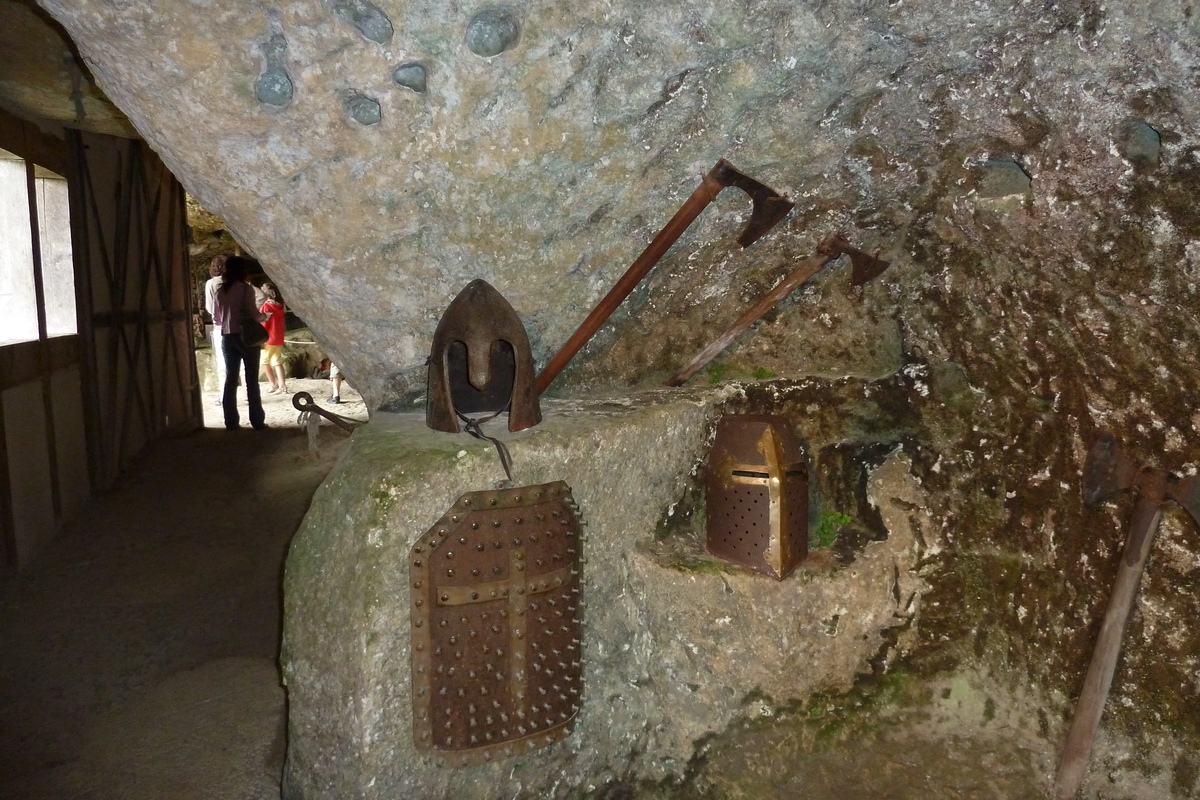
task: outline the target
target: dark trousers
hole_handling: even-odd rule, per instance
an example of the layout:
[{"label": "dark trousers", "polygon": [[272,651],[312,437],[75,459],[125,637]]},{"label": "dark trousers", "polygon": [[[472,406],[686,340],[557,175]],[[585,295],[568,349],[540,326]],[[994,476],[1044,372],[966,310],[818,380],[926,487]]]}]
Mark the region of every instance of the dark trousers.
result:
[{"label": "dark trousers", "polygon": [[239,426],[239,414],[237,406],[237,393],[239,370],[244,367],[246,391],[249,410],[249,421],[254,428],[262,427],[265,423],[265,413],[262,406],[258,377],[261,348],[245,346],[240,334],[222,334],[223,355],[226,367],[222,399],[224,421],[227,428],[235,428]]}]

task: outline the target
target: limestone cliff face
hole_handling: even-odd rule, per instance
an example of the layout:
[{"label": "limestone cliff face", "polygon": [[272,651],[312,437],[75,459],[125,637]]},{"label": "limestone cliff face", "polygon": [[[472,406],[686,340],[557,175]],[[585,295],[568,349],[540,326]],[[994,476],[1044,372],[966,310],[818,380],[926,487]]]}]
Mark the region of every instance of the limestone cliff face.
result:
[{"label": "limestone cliff face", "polygon": [[[102,86],[193,193],[251,247],[373,406],[396,407],[421,386],[430,337],[442,310],[469,279],[484,277],[505,295],[524,319],[540,362],[553,353],[721,156],[794,198],[798,206],[782,225],[744,252],[733,241],[750,207],[733,189],[723,192],[559,381],[563,389],[653,382],[674,370],[837,229],[894,266],[855,298],[842,265],[836,263],[726,353],[711,377],[763,375],[876,378],[902,370],[916,422],[914,467],[946,540],[917,639],[932,666],[967,657],[1026,672],[1067,698],[1076,690],[1114,571],[1127,505],[1086,512],[1079,501],[1079,470],[1091,436],[1098,427],[1113,427],[1141,459],[1184,473],[1200,465],[1200,106],[1200,13],[1192,2],[977,2],[800,3],[786,0],[483,4],[349,0],[285,3],[40,1],[72,34]],[[1113,720],[1132,727],[1153,719],[1200,737],[1196,667],[1200,534],[1191,519],[1170,511],[1135,620]]]},{"label": "limestone cliff face", "polygon": [[[1199,25],[1186,3],[1160,2],[1119,8],[1086,1],[1041,5],[929,3],[833,4],[781,2],[525,3],[510,8],[439,2],[156,3],[42,0],[78,43],[102,86],[202,203],[219,214],[258,256],[374,405],[384,404],[421,381],[421,366],[437,317],[464,283],[481,276],[500,288],[527,321],[539,359],[552,353],[720,156],[795,197],[799,207],[780,229],[744,253],[731,241],[749,211],[745,200],[730,190],[695,225],[565,380],[637,380],[673,369],[835,228],[897,262],[884,284],[869,294],[867,316],[898,316],[912,343],[943,349],[924,307],[929,298],[966,290],[964,277],[988,292],[1019,291],[993,263],[1019,265],[1031,287],[1051,277],[1114,272],[1161,299],[1196,283],[1196,253],[1185,254],[1187,222],[1146,195],[1176,170],[1195,171],[1193,77]],[[897,336],[884,330],[854,341],[861,314],[821,315],[805,304],[784,309],[761,336],[731,353],[731,364],[780,372],[874,373],[894,369]],[[1014,160],[1033,183],[992,182],[975,192],[980,168]],[[1129,145],[1128,118],[1142,119],[1163,135],[1162,146]],[[1008,220],[986,214],[987,193],[1014,196]],[[850,338],[848,346],[796,344]],[[1120,228],[1141,222],[1135,241]]]}]

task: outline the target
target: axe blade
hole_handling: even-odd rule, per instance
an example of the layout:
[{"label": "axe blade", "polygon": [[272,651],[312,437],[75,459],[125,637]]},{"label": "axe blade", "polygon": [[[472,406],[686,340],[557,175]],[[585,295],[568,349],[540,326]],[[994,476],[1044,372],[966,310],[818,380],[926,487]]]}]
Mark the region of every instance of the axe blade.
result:
[{"label": "axe blade", "polygon": [[752,200],[752,212],[750,220],[737,238],[739,245],[744,248],[752,244],[781,221],[794,208],[794,203],[777,191],[740,171],[725,159],[720,159],[713,169],[712,173],[721,185],[735,187],[745,192]]},{"label": "axe blade", "polygon": [[794,203],[785,197],[779,195],[760,199],[754,196],[752,215],[747,225],[737,238],[738,244],[744,248],[748,247],[779,223],[794,208]]},{"label": "axe blade", "polygon": [[1130,464],[1124,455],[1120,443],[1111,431],[1101,431],[1096,435],[1084,465],[1082,485],[1084,504],[1090,508],[1096,508],[1109,497],[1131,487],[1134,475]]},{"label": "axe blade", "polygon": [[1195,475],[1178,479],[1172,476],[1169,481],[1166,495],[1188,511],[1196,522],[1200,525],[1200,476]]},{"label": "axe blade", "polygon": [[851,284],[856,287],[860,286],[880,275],[890,266],[890,262],[884,260],[853,248],[844,251],[850,256],[852,263]]}]

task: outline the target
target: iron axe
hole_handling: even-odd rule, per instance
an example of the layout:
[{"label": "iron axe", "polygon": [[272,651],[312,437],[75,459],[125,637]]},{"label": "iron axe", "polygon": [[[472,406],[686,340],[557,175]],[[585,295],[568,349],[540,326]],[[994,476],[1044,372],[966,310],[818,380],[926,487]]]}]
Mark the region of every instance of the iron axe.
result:
[{"label": "iron axe", "polygon": [[787,197],[741,172],[724,159],[720,159],[689,198],[584,321],[537,377],[535,386],[538,394],[543,393],[575,355],[590,339],[696,218],[716,197],[723,188],[731,186],[739,188],[750,196],[753,205],[750,220],[736,240],[743,248],[748,247],[782,220],[795,205]]},{"label": "iron axe", "polygon": [[852,246],[840,233],[819,243],[816,254],[806,259],[792,272],[740,316],[727,331],[703,349],[683,368],[664,382],[665,386],[680,386],[699,370],[708,364],[742,333],[831,261],[844,254],[850,257],[852,264],[852,285],[857,287],[877,276],[887,269],[890,263],[868,254]]},{"label": "iron axe", "polygon": [[1122,558],[1058,769],[1055,788],[1057,800],[1072,800],[1079,790],[1115,670],[1126,625],[1161,516],[1164,501],[1174,500],[1200,522],[1200,478],[1193,476],[1181,478],[1164,470],[1138,465],[1124,455],[1119,442],[1111,432],[1103,431],[1098,434],[1089,452],[1083,474],[1083,498],[1086,506],[1096,508],[1111,496],[1130,489],[1138,496],[1130,521]]}]

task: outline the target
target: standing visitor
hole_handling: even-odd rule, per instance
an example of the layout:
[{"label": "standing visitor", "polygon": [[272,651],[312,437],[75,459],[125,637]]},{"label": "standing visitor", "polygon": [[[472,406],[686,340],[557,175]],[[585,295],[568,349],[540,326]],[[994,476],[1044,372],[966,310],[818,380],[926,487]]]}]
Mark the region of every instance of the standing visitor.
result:
[{"label": "standing visitor", "polygon": [[[209,323],[206,327],[217,376],[217,384],[219,392],[224,385],[226,370],[222,347],[221,333],[212,322],[216,298],[217,289],[221,285],[224,267],[229,256],[221,255],[213,258],[210,263],[210,277],[206,282],[204,288],[205,308],[209,316]],[[215,405],[222,405],[219,393]]]},{"label": "standing visitor", "polygon": [[264,347],[263,359],[266,374],[271,387],[269,393],[288,393],[283,357],[285,326],[285,310],[277,288],[273,283],[267,282],[262,284],[261,290],[266,299],[260,308],[261,312],[269,314],[270,318],[264,324],[268,332],[268,339]]},{"label": "standing visitor", "polygon": [[226,370],[225,380],[223,385],[222,404],[225,426],[229,429],[239,428],[239,415],[237,405],[237,390],[239,367],[244,367],[249,420],[254,429],[266,429],[265,414],[261,401],[258,379],[260,351],[258,346],[251,347],[245,344],[242,337],[242,319],[248,318],[261,322],[268,320],[269,316],[259,311],[255,303],[255,291],[245,280],[248,263],[245,258],[234,256],[226,261],[222,281],[216,293],[213,315],[215,328],[220,329]]},{"label": "standing visitor", "polygon": [[330,362],[329,375],[331,382],[332,389],[329,401],[332,404],[341,404],[340,392],[343,381],[340,369],[336,365]]}]

